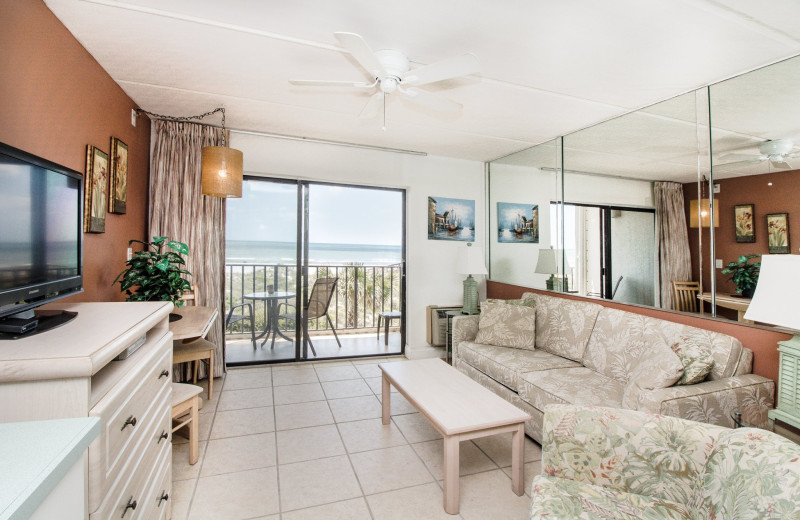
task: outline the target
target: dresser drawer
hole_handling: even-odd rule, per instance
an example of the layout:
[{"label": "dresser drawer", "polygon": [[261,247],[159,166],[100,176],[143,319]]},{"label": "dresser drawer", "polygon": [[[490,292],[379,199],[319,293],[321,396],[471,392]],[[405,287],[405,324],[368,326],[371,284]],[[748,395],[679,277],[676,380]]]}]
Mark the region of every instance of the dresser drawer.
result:
[{"label": "dresser drawer", "polygon": [[163,460],[153,469],[153,473],[148,480],[150,487],[145,493],[145,508],[142,512],[145,516],[142,518],[157,520],[163,520],[171,518],[172,503],[171,478],[171,450],[167,457]]},{"label": "dresser drawer", "polygon": [[[161,413],[147,431],[143,431],[132,455],[128,458],[114,481],[108,480],[110,487],[100,498],[101,504],[90,516],[90,520],[106,520],[119,518],[130,519],[140,518],[149,520],[148,511],[152,511],[146,493],[151,486],[156,470],[166,461],[167,466],[171,471],[171,447],[170,436],[162,437],[162,432],[170,433],[171,410],[169,406],[171,386],[158,396],[158,406]],[[136,508],[127,507],[136,501]],[[90,488],[90,503],[92,493]]]},{"label": "dresser drawer", "polygon": [[171,342],[166,341],[156,349],[123,380],[116,386],[90,411],[90,415],[100,417],[102,430],[100,436],[91,446],[89,451],[90,477],[90,491],[100,490],[100,493],[90,492],[90,512],[96,508],[110,484],[109,480],[120,474],[122,467],[131,456],[142,435],[162,413],[162,408],[169,408],[169,395],[166,404],[162,403],[157,404],[157,396],[166,391],[171,391]]}]

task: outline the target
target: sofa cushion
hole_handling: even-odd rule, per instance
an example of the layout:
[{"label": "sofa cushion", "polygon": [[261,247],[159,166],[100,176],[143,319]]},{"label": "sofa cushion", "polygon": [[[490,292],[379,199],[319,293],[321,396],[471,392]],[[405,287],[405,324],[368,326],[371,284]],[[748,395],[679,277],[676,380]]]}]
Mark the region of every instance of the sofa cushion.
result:
[{"label": "sofa cushion", "polygon": [[721,434],[706,466],[703,489],[705,505],[708,509],[708,518],[756,518],[760,519],[775,518],[800,518],[800,446],[771,432],[752,428],[738,428]]},{"label": "sofa cushion", "polygon": [[476,343],[533,350],[535,341],[534,331],[536,322],[536,309],[524,305],[517,305],[495,302],[486,302],[482,305],[477,334],[475,339]]},{"label": "sofa cushion", "polygon": [[648,355],[640,357],[638,362],[631,371],[629,379],[625,387],[622,399],[623,408],[637,409],[640,397],[643,392],[671,387],[684,375],[684,365],[677,355],[670,349],[666,349],[663,345],[657,344],[648,349]]},{"label": "sofa cushion", "polygon": [[608,377],[612,377],[623,384],[627,383],[634,367],[638,365],[638,361],[646,347],[644,340],[644,333],[647,321],[647,316],[610,308],[603,308],[599,313],[582,360],[583,365]]},{"label": "sofa cushion", "polygon": [[704,380],[711,371],[715,362],[708,346],[699,344],[691,338],[682,337],[670,347],[677,356],[684,367],[684,373],[676,383],[680,385],[685,385],[698,383]]},{"label": "sofa cushion", "polygon": [[537,475],[531,484],[531,497],[532,501],[530,519],[570,519],[593,520],[605,519],[622,520],[676,520],[692,519],[691,510],[684,505],[657,498],[622,491],[573,480],[543,475]]},{"label": "sofa cushion", "polygon": [[[517,305],[531,307],[535,307],[535,300],[531,295],[529,297],[517,299],[508,299],[508,300],[492,298],[486,300],[485,303],[502,303],[510,305]],[[525,294],[531,294],[530,292]]]},{"label": "sofa cushion", "polygon": [[459,356],[461,361],[471,366],[512,390],[517,391],[519,383],[519,375],[522,373],[574,366],[581,366],[576,362],[542,351],[536,350],[528,350],[488,345],[471,342],[462,342],[459,348]]},{"label": "sofa cushion", "polygon": [[544,410],[548,404],[573,404],[587,406],[621,407],[624,385],[616,380],[581,366],[577,367],[555,369],[541,372],[525,373],[520,376],[518,392],[521,398],[540,410]]},{"label": "sofa cushion", "polygon": [[[535,294],[536,308],[536,348],[540,348],[559,356],[580,362],[582,358],[598,314],[603,307],[599,304],[540,294]],[[527,293],[522,296],[527,296],[533,293]]]}]

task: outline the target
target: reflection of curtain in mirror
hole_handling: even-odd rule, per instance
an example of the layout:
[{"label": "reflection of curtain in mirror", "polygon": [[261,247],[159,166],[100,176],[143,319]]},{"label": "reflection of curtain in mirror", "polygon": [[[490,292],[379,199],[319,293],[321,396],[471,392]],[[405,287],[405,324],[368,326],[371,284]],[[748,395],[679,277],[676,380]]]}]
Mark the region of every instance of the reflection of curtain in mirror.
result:
[{"label": "reflection of curtain in mirror", "polygon": [[654,182],[654,194],[658,232],[657,241],[659,256],[659,267],[661,302],[661,307],[665,309],[673,309],[672,281],[691,281],[691,262],[685,213],[683,191],[683,186],[679,182]]}]

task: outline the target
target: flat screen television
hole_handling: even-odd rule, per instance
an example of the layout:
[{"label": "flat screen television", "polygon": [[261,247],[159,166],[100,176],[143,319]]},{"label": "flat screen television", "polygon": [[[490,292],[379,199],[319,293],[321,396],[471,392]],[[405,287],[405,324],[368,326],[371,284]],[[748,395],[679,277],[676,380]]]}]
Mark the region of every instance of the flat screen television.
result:
[{"label": "flat screen television", "polygon": [[83,268],[82,257],[83,180],[81,175],[77,172],[10,146],[0,143],[0,335],[5,339],[42,331],[64,323],[73,316],[56,313],[34,313],[33,309],[44,304],[82,291]]}]

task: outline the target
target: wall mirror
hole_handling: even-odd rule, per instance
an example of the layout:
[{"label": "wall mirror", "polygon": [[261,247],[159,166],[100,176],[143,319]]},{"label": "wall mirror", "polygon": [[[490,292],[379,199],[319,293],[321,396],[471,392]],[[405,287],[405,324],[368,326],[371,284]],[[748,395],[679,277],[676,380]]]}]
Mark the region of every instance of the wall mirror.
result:
[{"label": "wall mirror", "polygon": [[[718,226],[714,228],[714,250],[715,268],[702,271],[702,279],[705,286],[715,285],[716,291],[716,311],[719,316],[741,320],[748,301],[720,268],[744,255],[782,254],[797,253],[800,246],[800,101],[800,57],[795,57],[710,86],[709,90],[710,100],[713,189],[716,208],[713,217],[718,216]],[[695,237],[690,243],[693,253],[699,248]]]}]

